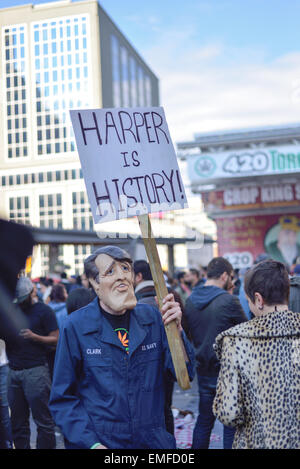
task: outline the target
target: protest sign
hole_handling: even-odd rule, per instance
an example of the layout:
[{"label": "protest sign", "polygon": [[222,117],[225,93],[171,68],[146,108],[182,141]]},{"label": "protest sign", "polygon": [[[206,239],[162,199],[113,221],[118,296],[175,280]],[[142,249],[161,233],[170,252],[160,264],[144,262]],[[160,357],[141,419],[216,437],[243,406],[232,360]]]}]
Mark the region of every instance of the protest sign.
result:
[{"label": "protest sign", "polygon": [[[187,201],[173,145],[170,136],[163,107],[153,107],[149,108],[124,108],[85,110],[72,110],[70,113],[90,205],[95,224],[138,216],[140,227],[154,282],[159,305],[161,309],[163,299],[168,293],[165,283],[155,241],[152,234],[149,213],[161,212],[187,207]],[[176,323],[173,321],[165,327],[178,383],[184,389],[191,388],[186,366],[186,353]]]},{"label": "protest sign", "polygon": [[82,110],[72,110],[70,113],[87,191],[95,223],[99,223],[132,217],[140,214],[179,209],[187,207],[187,201],[173,145],[170,136],[163,108],[158,106],[149,108],[134,108]]}]

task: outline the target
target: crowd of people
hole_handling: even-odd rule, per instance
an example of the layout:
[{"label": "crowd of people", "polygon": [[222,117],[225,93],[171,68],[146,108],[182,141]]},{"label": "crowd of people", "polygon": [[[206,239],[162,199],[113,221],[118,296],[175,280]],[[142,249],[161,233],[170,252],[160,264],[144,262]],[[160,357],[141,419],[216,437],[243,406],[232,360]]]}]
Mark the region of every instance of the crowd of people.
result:
[{"label": "crowd of people", "polygon": [[121,448],[176,449],[172,403],[175,374],[163,326],[175,319],[187,356],[187,366],[190,380],[197,376],[199,395],[199,411],[193,433],[192,449],[207,449],[216,417],[224,424],[223,442],[225,448],[300,448],[300,261],[290,274],[284,265],[265,256],[260,257],[251,269],[236,271],[224,257],[214,257],[207,266],[179,271],[172,277],[165,271],[165,281],[169,292],[159,314],[154,283],[149,265],[145,260],[133,261],[123,249],[110,246],[97,250],[86,259],[82,275],[68,277],[64,272],[59,278],[50,276],[31,279],[22,275],[18,281],[14,300],[27,318],[28,327],[21,330],[19,341],[7,344],[0,339],[0,448],[30,449],[30,411],[37,428],[36,449],[56,449],[55,428],[62,433],[66,448]]}]

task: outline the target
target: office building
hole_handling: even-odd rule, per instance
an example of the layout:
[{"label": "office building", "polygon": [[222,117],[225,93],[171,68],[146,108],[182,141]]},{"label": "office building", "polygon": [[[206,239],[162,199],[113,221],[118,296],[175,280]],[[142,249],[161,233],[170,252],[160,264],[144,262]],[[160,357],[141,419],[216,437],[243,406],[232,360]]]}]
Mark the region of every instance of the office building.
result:
[{"label": "office building", "polygon": [[[111,107],[159,106],[158,79],[102,8],[96,0],[90,0],[73,3],[67,0],[37,5],[26,4],[22,6],[0,9],[1,49],[0,69],[1,83],[0,132],[1,149],[0,154],[0,182],[1,186],[0,215],[12,220],[35,226],[71,229],[93,230],[93,224],[70,120],[69,109]],[[60,247],[59,260],[70,267],[68,273],[78,274],[82,272],[82,260],[91,251],[89,246],[64,245]],[[34,250],[33,275],[45,275],[48,271],[49,246],[43,245]]]}]

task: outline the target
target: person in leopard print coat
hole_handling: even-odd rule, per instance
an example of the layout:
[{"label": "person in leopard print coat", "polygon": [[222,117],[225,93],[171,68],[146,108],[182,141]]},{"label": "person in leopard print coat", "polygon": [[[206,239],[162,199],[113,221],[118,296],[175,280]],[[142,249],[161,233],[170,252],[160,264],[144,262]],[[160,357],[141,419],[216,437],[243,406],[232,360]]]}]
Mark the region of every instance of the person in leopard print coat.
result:
[{"label": "person in leopard print coat", "polygon": [[300,449],[300,314],[288,310],[289,284],[288,272],[282,263],[268,259],[256,265],[245,276],[245,290],[251,311],[255,314],[255,318],[245,323],[240,324],[223,332],[217,336],[214,348],[221,365],[213,408],[214,415],[225,425],[237,427],[232,448]]}]

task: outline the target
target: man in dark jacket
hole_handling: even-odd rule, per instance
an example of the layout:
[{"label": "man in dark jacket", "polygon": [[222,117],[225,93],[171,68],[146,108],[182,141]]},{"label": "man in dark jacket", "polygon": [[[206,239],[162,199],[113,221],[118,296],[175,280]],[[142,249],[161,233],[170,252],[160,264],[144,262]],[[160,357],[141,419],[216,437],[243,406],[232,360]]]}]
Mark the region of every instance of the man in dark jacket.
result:
[{"label": "man in dark jacket", "polygon": [[153,305],[151,306],[158,307],[155,299],[156,293],[154,284],[151,272],[150,267],[147,261],[143,260],[138,260],[133,263],[134,277],[135,295],[139,303],[148,304]]},{"label": "man in dark jacket", "polygon": [[98,249],[85,260],[85,273],[97,295],[92,302],[68,316],[58,344],[50,402],[50,407],[56,423],[62,429],[67,449],[176,449],[176,439],[166,431],[164,417],[164,393],[163,380],[164,372],[168,369],[175,373],[164,327],[169,321],[176,320],[189,360],[187,366],[191,380],[193,376],[193,351],[181,327],[181,311],[171,294],[166,296],[160,313],[158,309],[146,304],[138,304],[134,295],[132,261],[128,253],[116,246],[106,246]]},{"label": "man in dark jacket", "polygon": [[[217,379],[220,365],[213,349],[213,344],[217,335],[221,332],[235,325],[247,320],[237,297],[228,293],[233,285],[234,274],[232,265],[223,257],[215,257],[209,264],[207,270],[207,280],[204,285],[194,288],[186,303],[186,315],[192,339],[195,349],[200,400],[199,405],[199,413],[193,435],[192,449],[203,449],[209,447],[210,436],[215,420],[212,410],[212,406],[216,390]],[[224,427],[224,448],[231,448],[234,430]]]}]

